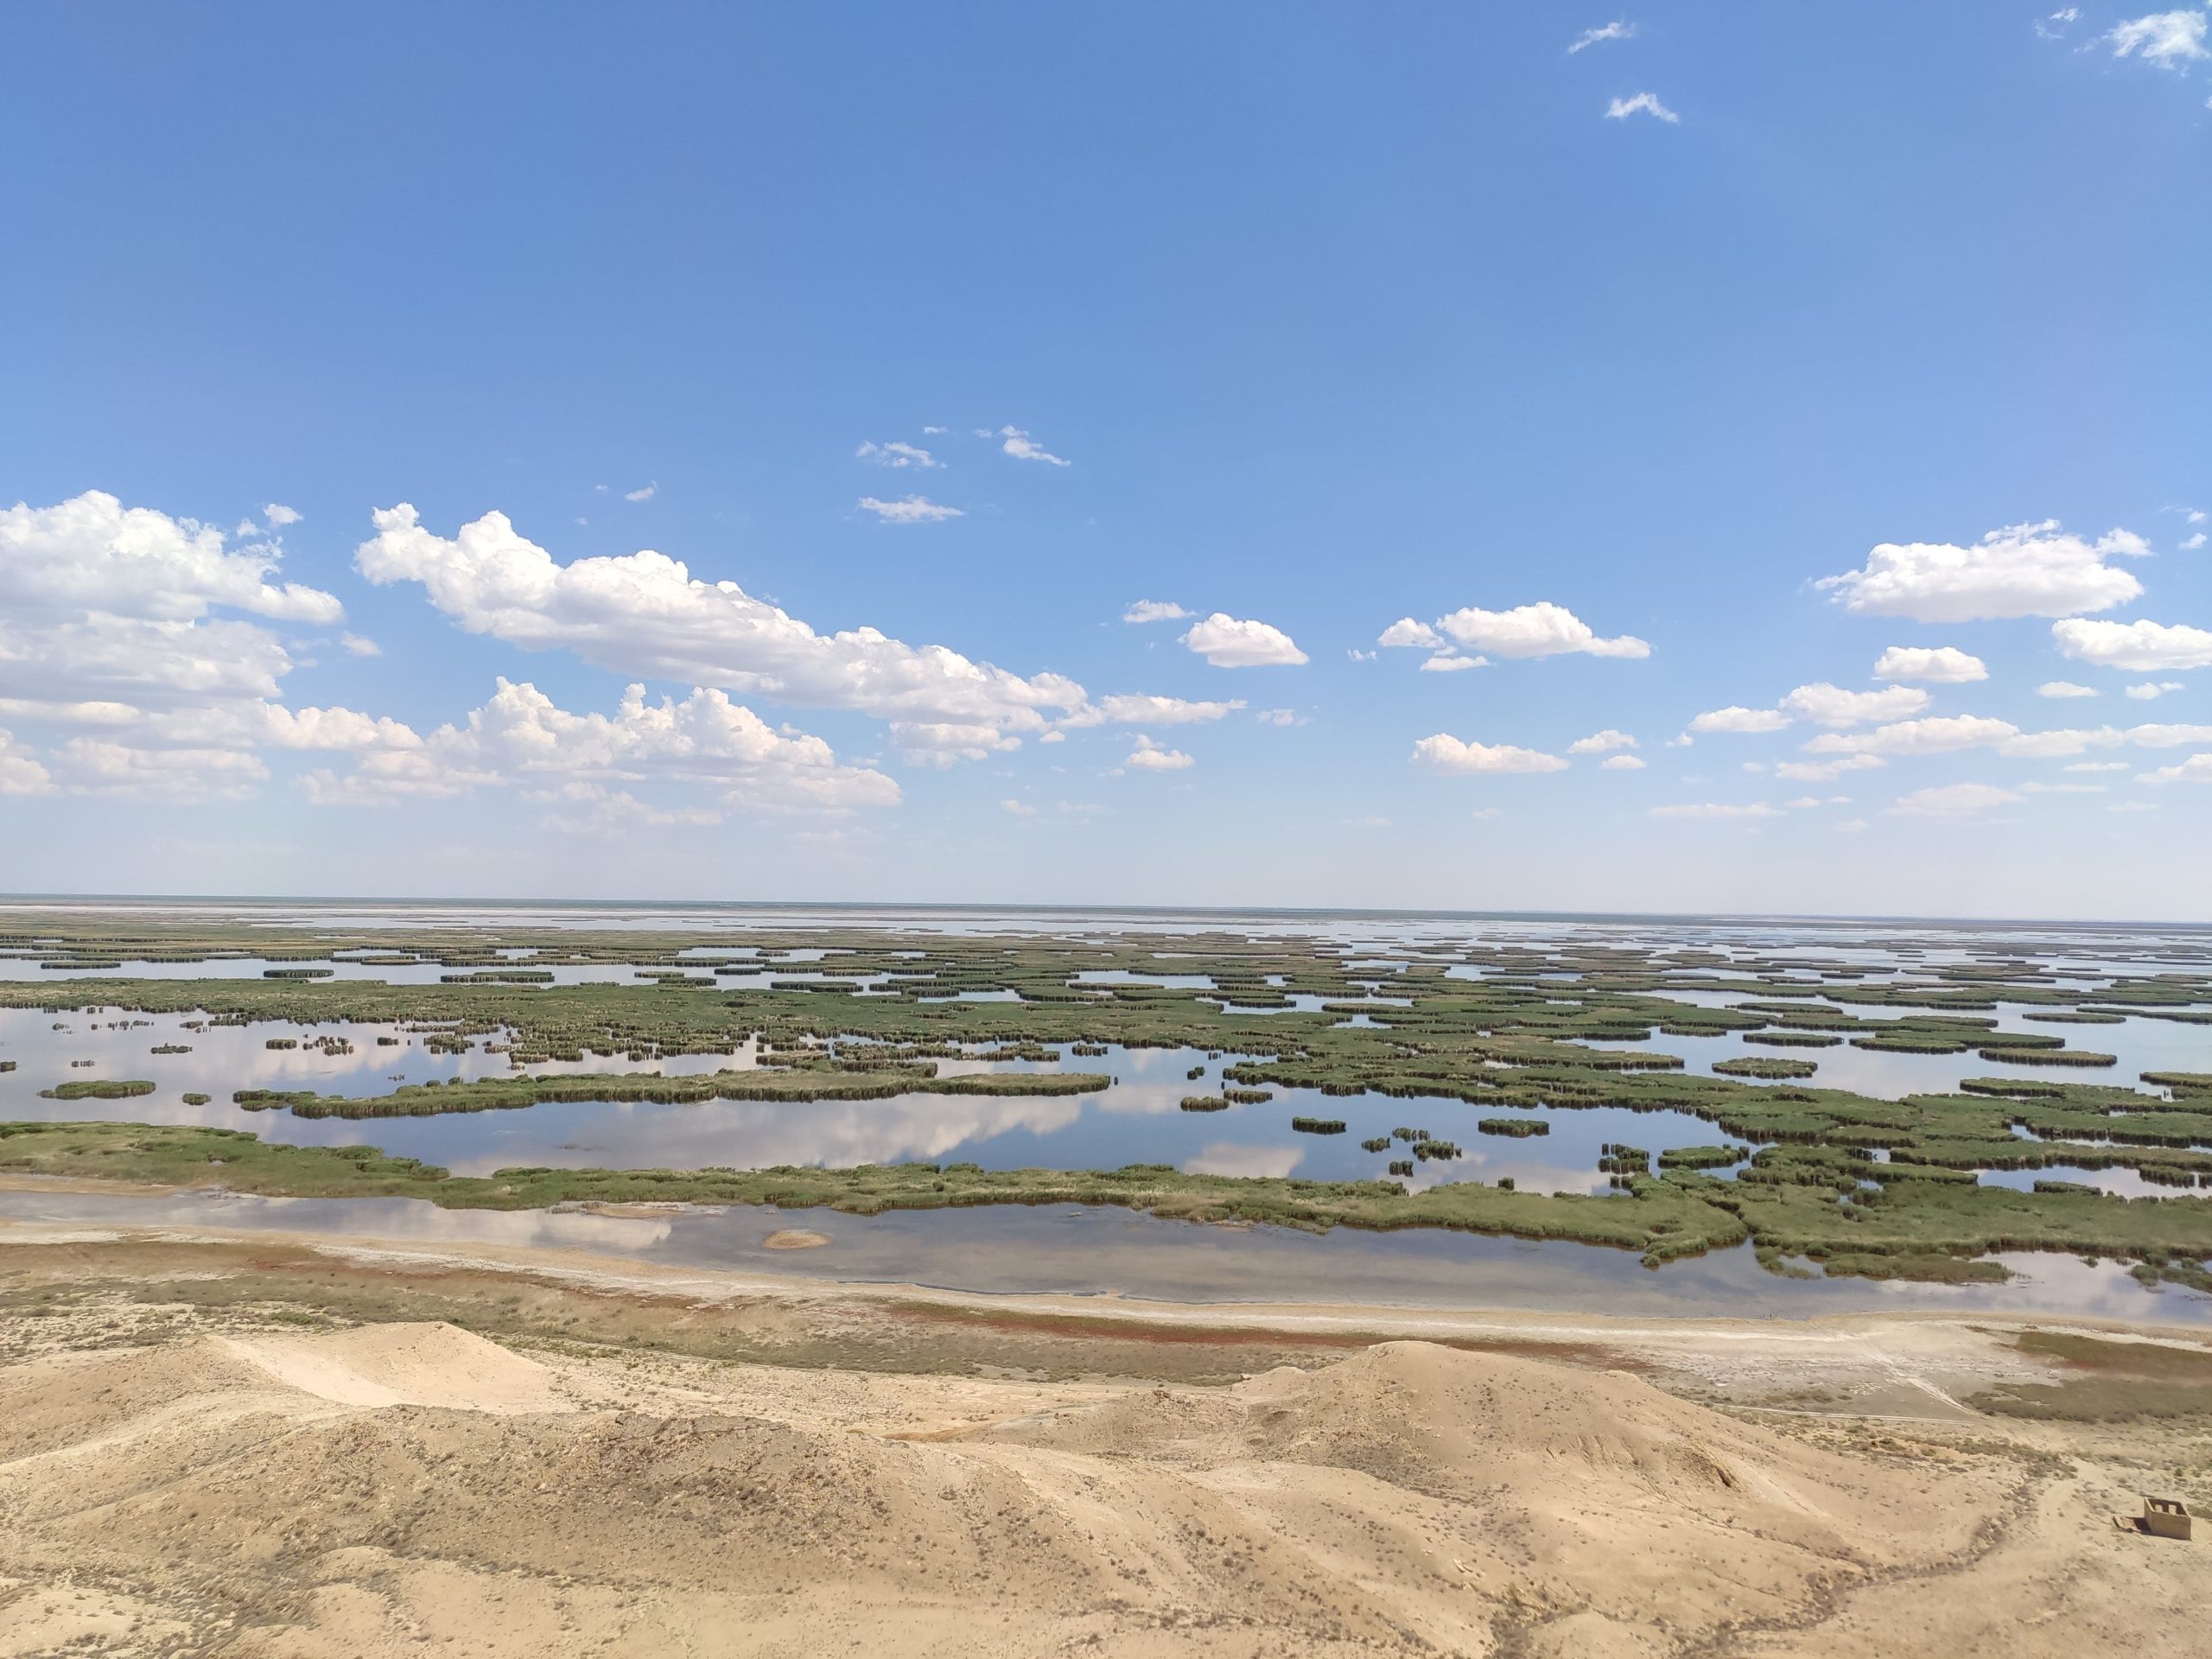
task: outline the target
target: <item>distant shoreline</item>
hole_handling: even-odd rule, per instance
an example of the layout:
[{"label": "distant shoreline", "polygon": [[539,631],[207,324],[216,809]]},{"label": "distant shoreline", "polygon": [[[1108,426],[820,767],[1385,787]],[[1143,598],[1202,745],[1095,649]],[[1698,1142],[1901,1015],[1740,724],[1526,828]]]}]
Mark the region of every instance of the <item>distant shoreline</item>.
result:
[{"label": "distant shoreline", "polygon": [[1688,925],[1722,927],[1846,927],[1893,925],[1998,931],[2028,928],[2081,931],[2212,933],[2212,922],[2080,917],[1926,916],[1879,912],[1834,913],[1426,909],[1382,906],[1324,906],[1137,905],[959,900],[568,899],[416,895],[150,894],[118,893],[0,893],[0,909],[132,907],[194,910],[212,907],[435,909],[487,912],[537,911],[585,915],[601,913],[760,912],[784,917],[815,914],[1041,918],[1177,918],[1468,923],[1532,923],[1559,925]]}]

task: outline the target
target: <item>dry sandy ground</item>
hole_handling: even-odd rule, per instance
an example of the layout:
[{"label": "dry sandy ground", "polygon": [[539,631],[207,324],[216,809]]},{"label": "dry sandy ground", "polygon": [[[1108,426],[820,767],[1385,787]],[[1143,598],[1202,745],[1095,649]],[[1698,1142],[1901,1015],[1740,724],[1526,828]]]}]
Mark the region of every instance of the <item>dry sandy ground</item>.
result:
[{"label": "dry sandy ground", "polygon": [[[175,1238],[13,1236],[0,1252],[0,1652],[274,1656],[631,1654],[1136,1655],[2005,1656],[2204,1654],[2212,1547],[2123,1535],[2107,1519],[2147,1485],[2212,1493],[2206,1420],[2099,1427],[1989,1417],[1961,1397],[1988,1382],[2044,1376],[1989,1324],[1900,1319],[1790,1325],[1467,1319],[1432,1341],[1371,1341],[1330,1317],[1249,1311],[1194,1332],[1187,1309],[1146,1335],[995,1303],[963,1321],[957,1300],[645,1274],[633,1267]],[[1198,1383],[1180,1377],[1257,1357],[1242,1380]],[[2165,1332],[2155,1343],[2196,1363],[2194,1339]]]}]

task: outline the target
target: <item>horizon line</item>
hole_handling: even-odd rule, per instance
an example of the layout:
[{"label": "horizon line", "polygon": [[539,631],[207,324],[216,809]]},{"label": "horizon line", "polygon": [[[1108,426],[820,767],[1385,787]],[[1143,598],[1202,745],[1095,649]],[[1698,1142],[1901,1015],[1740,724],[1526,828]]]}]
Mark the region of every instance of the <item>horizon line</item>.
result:
[{"label": "horizon line", "polygon": [[1905,914],[1895,912],[1834,912],[1427,908],[1405,906],[1224,905],[969,900],[637,899],[340,894],[55,893],[0,893],[0,908],[65,905],[171,906],[434,906],[621,910],[677,909],[804,911],[880,911],[1029,915],[1068,912],[1108,916],[1161,916],[1531,921],[1568,923],[1662,922],[1751,925],[1788,924],[1832,926],[1886,924],[1936,927],[2031,927],[2212,931],[2212,922],[2133,918]]}]

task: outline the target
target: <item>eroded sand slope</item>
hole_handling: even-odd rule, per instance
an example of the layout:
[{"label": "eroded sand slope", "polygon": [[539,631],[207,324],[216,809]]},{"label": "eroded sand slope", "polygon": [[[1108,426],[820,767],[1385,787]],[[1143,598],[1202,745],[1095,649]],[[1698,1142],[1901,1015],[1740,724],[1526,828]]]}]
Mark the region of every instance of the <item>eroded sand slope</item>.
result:
[{"label": "eroded sand slope", "polygon": [[1666,1394],[1632,1375],[1390,1342],[1310,1372],[1280,1369],[1217,1390],[842,1374],[633,1358],[534,1358],[444,1325],[397,1323],[311,1334],[206,1334],[147,1348],[46,1351],[0,1374],[0,1656],[74,1650],[297,1655],[813,1652],[1527,1652],[1555,1655],[2078,1652],[2084,1639],[2186,1653],[2196,1562],[2083,1524],[2096,1501],[2059,1462],[1916,1444],[1907,1456],[1844,1452]]},{"label": "eroded sand slope", "polygon": [[[1275,1370],[1217,1389],[1039,1384],[526,1357],[443,1325],[395,1324],[314,1335],[202,1336],[151,1348],[48,1354],[0,1372],[0,1655],[77,1650],[287,1655],[625,1653],[1116,1654],[1550,1653],[2075,1653],[2083,1635],[2021,1589],[2079,1549],[2082,1530],[2013,1460],[1926,1447],[1907,1462],[1847,1456],[1668,1395],[1630,1375],[1390,1342],[1314,1371]],[[2192,1576],[2107,1539],[2092,1539],[2098,1633],[2158,1653]]]}]

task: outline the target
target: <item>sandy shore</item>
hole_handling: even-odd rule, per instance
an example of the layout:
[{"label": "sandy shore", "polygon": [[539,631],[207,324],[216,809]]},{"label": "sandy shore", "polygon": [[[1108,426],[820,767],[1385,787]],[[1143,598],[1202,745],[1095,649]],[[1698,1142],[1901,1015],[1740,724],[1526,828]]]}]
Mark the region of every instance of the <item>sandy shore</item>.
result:
[{"label": "sandy shore", "polygon": [[2212,1351],[2200,1330],[2095,1320],[1861,1313],[1792,1321],[978,1294],[658,1264],[567,1250],[184,1229],[4,1225],[0,1243],[0,1656],[50,1652],[269,1654],[811,1653],[2075,1655],[2087,1645],[2190,1653],[2207,1548],[2133,1537],[2110,1524],[2152,1483],[2212,1508]]}]

